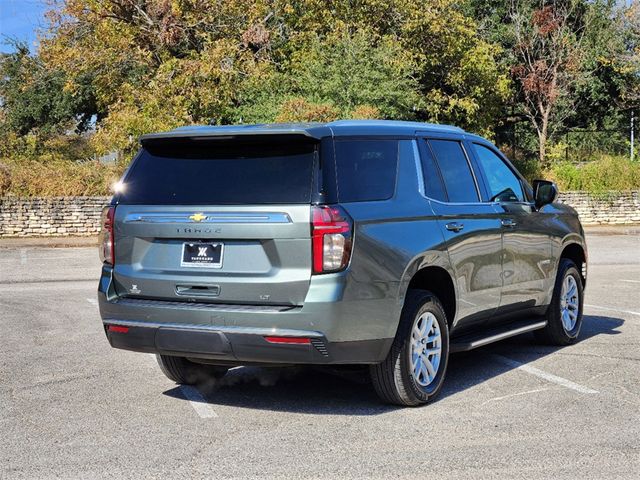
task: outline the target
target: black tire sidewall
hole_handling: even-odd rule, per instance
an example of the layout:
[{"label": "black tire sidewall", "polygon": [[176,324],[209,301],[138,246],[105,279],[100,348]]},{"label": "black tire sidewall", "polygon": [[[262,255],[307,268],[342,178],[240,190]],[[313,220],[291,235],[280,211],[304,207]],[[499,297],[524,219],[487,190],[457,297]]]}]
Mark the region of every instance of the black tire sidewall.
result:
[{"label": "black tire sidewall", "polygon": [[[436,297],[425,291],[424,298],[412,314],[411,321],[407,322],[408,328],[405,334],[404,343],[400,358],[401,364],[401,370],[404,382],[403,382],[420,403],[424,403],[438,394],[442,387],[447,370],[449,353],[449,332],[447,320],[442,307]],[[424,387],[418,384],[413,376],[411,362],[411,333],[414,325],[418,318],[427,312],[432,313],[438,323],[442,339],[442,345],[441,360],[438,371],[435,378],[428,386]]]},{"label": "black tire sidewall", "polygon": [[[560,266],[554,293],[554,300],[551,306],[551,311],[548,320],[550,323],[551,333],[568,344],[576,341],[580,333],[583,321],[584,294],[582,280],[576,266],[571,260],[563,259]],[[576,282],[578,293],[579,306],[578,309],[578,317],[575,326],[571,331],[567,331],[564,327],[561,316],[561,300],[562,286],[567,276],[573,276]]]},{"label": "black tire sidewall", "polygon": [[192,385],[205,382],[210,378],[220,379],[227,373],[228,368],[195,363],[184,357],[161,355],[160,353],[156,357],[161,370],[169,379],[179,384]]}]

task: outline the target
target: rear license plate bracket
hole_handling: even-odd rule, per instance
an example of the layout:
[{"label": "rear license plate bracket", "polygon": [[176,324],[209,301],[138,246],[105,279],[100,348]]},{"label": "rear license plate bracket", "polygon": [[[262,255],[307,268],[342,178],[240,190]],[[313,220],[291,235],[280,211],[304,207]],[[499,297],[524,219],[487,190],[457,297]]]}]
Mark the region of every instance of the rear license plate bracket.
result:
[{"label": "rear license plate bracket", "polygon": [[182,247],[181,264],[182,267],[210,268],[221,268],[223,260],[224,244],[220,242],[185,242]]}]

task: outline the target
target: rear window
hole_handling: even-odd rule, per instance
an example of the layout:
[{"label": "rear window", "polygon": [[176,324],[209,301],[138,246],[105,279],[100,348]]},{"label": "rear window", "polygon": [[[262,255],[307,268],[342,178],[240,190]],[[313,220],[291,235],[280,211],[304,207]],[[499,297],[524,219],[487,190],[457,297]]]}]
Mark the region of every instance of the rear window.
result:
[{"label": "rear window", "polygon": [[117,201],[125,204],[184,205],[309,203],[311,199],[312,174],[316,144],[303,137],[287,138],[227,140],[211,139],[165,139],[145,142],[141,151],[124,180],[123,190]]},{"label": "rear window", "polygon": [[335,144],[338,192],[340,202],[351,202],[385,200],[391,198],[395,191],[398,157],[398,140],[338,140]]}]

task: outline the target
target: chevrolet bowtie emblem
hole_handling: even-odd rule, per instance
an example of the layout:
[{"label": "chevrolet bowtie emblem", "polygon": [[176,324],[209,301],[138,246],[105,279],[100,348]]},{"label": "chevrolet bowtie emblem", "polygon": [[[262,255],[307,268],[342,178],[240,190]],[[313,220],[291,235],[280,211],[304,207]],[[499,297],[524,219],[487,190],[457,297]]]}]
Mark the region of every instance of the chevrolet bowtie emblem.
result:
[{"label": "chevrolet bowtie emblem", "polygon": [[195,214],[188,217],[188,218],[195,222],[200,222],[207,219],[208,217],[205,215],[201,213],[197,213]]}]

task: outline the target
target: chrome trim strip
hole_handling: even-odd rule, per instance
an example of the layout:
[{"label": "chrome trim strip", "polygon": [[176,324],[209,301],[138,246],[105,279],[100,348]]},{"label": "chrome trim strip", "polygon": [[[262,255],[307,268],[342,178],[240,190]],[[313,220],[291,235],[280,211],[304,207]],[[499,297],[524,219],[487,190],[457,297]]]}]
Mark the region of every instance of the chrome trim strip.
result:
[{"label": "chrome trim strip", "polygon": [[[477,195],[477,197],[481,202],[482,198],[482,194],[480,190],[480,183],[477,177],[477,173],[474,169],[474,166],[464,141],[460,141],[459,143],[466,158],[468,166],[473,178]],[[445,190],[446,188],[446,182],[445,184]],[[485,201],[480,203],[486,203]]]},{"label": "chrome trim strip", "polygon": [[212,312],[269,313],[277,313],[300,309],[302,307],[290,305],[262,305],[240,304],[206,303],[208,302],[187,302],[181,299],[176,299],[175,301],[159,300],[155,300],[131,297],[120,297],[112,303],[122,305],[136,307],[164,308],[175,309],[198,310],[206,310]]},{"label": "chrome trim strip", "polygon": [[424,173],[422,168],[421,161],[417,141],[414,139],[412,142],[413,151],[416,170],[418,183],[418,189],[420,194],[424,197],[426,197],[425,187],[424,182]]},{"label": "chrome trim strip", "polygon": [[317,331],[307,331],[290,329],[270,328],[249,327],[235,326],[219,326],[175,323],[166,323],[126,320],[122,320],[106,318],[102,320],[104,326],[113,325],[131,327],[154,328],[172,328],[186,330],[201,330],[216,332],[234,334],[245,334],[263,336],[271,336],[269,335],[292,337],[319,338],[325,337],[322,333]]},{"label": "chrome trim strip", "polygon": [[[292,223],[291,219],[287,213],[281,212],[250,212],[246,213],[240,212],[210,212],[204,211],[202,212],[168,213],[160,212],[128,213],[124,219],[124,223],[193,223],[197,224],[220,223],[258,223],[281,224]],[[190,219],[195,213],[200,213],[206,217],[203,221],[196,222]]]}]

